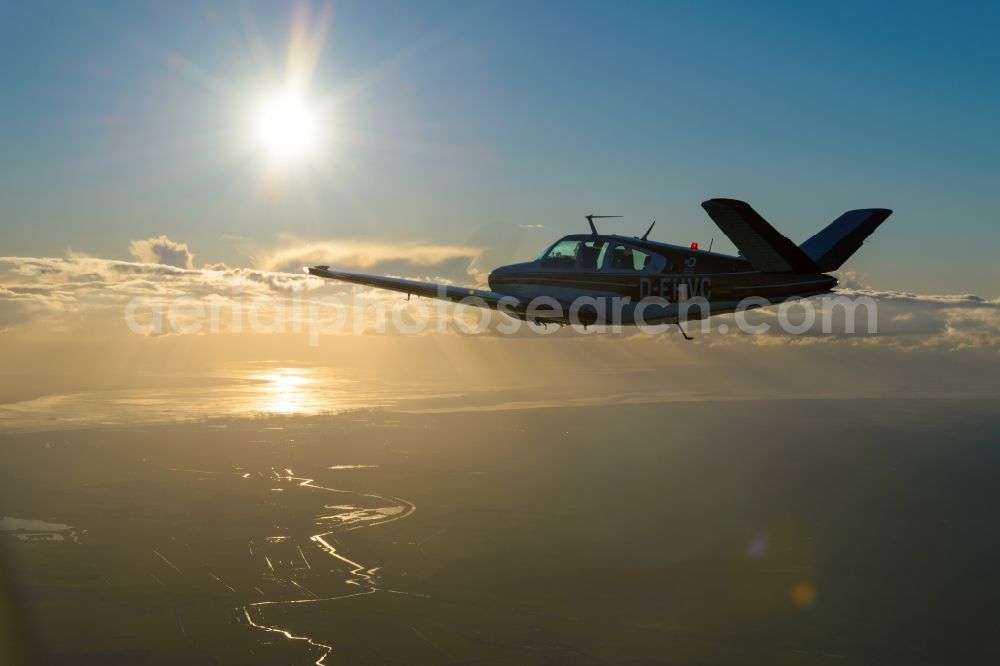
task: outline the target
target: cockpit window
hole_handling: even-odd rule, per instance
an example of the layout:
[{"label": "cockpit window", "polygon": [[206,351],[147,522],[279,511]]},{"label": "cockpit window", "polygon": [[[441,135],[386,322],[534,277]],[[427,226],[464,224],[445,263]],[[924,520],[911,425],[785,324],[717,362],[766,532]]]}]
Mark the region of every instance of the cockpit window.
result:
[{"label": "cockpit window", "polygon": [[610,244],[602,240],[583,241],[580,251],[580,261],[581,269],[585,271],[591,271],[598,270],[604,267],[605,258]]},{"label": "cockpit window", "polygon": [[599,271],[605,270],[652,273],[661,272],[666,262],[662,256],[644,251],[630,246],[601,239],[586,240],[576,239],[565,239],[559,241],[539,255],[542,266],[566,270]]},{"label": "cockpit window", "polygon": [[546,253],[542,259],[542,265],[547,267],[556,268],[575,269],[578,250],[581,243],[579,240],[562,240],[557,243]]},{"label": "cockpit window", "polygon": [[608,266],[609,270],[624,271],[649,272],[658,272],[662,270],[665,260],[662,256],[648,253],[625,245],[617,244],[612,248]]}]

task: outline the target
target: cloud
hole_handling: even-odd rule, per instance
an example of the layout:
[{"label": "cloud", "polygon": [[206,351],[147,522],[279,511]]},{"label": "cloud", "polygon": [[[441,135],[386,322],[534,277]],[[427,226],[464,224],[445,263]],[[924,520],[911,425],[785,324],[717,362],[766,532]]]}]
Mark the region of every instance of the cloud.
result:
[{"label": "cloud", "polygon": [[158,264],[190,269],[193,265],[193,255],[186,244],[173,241],[164,235],[144,240],[135,240],[130,243],[129,251],[139,262],[151,264]]},{"label": "cloud", "polygon": [[[355,294],[367,302],[396,303],[401,296],[388,291],[365,289],[305,275],[298,270],[301,265],[322,263],[367,272],[383,273],[436,282],[470,283],[469,275],[482,279],[475,265],[483,254],[475,247],[359,242],[305,242],[288,238],[275,248],[254,252],[252,269],[211,263],[195,269],[187,245],[162,237],[132,242],[132,251],[140,261],[108,259],[73,253],[66,257],[0,257],[0,331],[38,324],[51,331],[80,330],[99,317],[122,319],[125,304],[135,297],[164,301],[183,297],[214,305],[294,297],[307,306],[325,296]],[[761,346],[822,344],[879,345],[905,350],[928,349],[1000,348],[1000,299],[989,299],[969,294],[918,294],[896,291],[881,291],[863,287],[861,280],[851,276],[837,295],[869,298],[877,307],[877,334],[868,333],[868,309],[859,306],[853,318],[855,334],[849,331],[845,309],[813,298],[817,319],[801,335],[792,335],[780,329],[776,306],[747,313],[748,321],[770,325],[767,333],[716,335],[720,323],[735,331],[732,315],[710,318],[711,332],[702,333],[699,322],[688,323],[688,330],[708,345],[752,344]],[[624,333],[604,337],[621,338],[643,334],[627,328]],[[411,308],[421,308],[425,301],[415,301]],[[292,273],[279,270],[286,266],[296,269]],[[306,320],[309,314],[305,311],[296,316]],[[559,335],[574,336],[568,329]]]},{"label": "cloud", "polygon": [[478,280],[482,275],[474,265],[483,255],[482,249],[472,247],[410,243],[391,244],[361,241],[306,241],[287,236],[284,241],[275,247],[248,252],[256,268],[266,271],[297,271],[307,265],[328,265],[343,269],[369,271],[377,269],[395,274],[415,268],[450,268],[448,264],[456,264],[461,273],[450,277],[470,276]]},{"label": "cloud", "polygon": [[[845,288],[831,296],[814,298],[804,302],[812,309],[815,317],[811,324],[799,334],[790,334],[780,327],[778,306],[749,311],[744,317],[753,326],[765,323],[767,330],[758,334],[708,335],[712,344],[724,344],[745,341],[758,345],[841,343],[855,345],[883,345],[905,350],[925,348],[952,349],[1000,347],[1000,299],[987,299],[974,295],[945,294],[941,295]],[[788,321],[794,325],[805,324],[805,307],[791,305],[788,309]],[[736,329],[733,314],[710,319],[712,330],[724,323],[731,332]],[[856,304],[853,312],[842,305],[848,298]],[[700,323],[692,322],[687,326],[692,330],[700,330]],[[864,305],[865,301],[873,305],[873,310]]]},{"label": "cloud", "polygon": [[129,250],[138,261],[105,259],[68,250],[66,257],[0,257],[0,332],[37,323],[51,331],[77,330],[99,317],[121,316],[130,299],[165,302],[182,298],[198,300],[217,307],[220,303],[237,309],[248,302],[293,297],[308,306],[311,292],[325,288],[318,296],[359,293],[368,301],[398,299],[396,294],[332,282],[301,273],[301,265],[322,263],[437,282],[470,284],[470,277],[482,278],[473,265],[482,255],[478,248],[409,243],[397,245],[355,241],[327,242],[305,242],[289,237],[276,247],[251,253],[255,268],[210,264],[194,268],[193,255],[187,244],[161,237],[132,241]]},{"label": "cloud", "polygon": [[51,330],[72,330],[80,327],[83,322],[109,315],[121,317],[126,303],[133,298],[165,300],[179,298],[207,299],[216,296],[255,298],[272,298],[296,292],[307,293],[322,286],[323,280],[302,274],[292,275],[216,265],[199,268],[182,268],[160,263],[145,263],[80,256],[65,257],[0,257],[0,327],[37,323]]}]

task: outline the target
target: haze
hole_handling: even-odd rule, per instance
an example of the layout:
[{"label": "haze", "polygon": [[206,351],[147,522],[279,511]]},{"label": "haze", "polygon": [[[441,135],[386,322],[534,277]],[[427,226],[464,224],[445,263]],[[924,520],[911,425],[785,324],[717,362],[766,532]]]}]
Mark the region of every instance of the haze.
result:
[{"label": "haze", "polygon": [[[15,4],[0,11],[0,437],[0,662],[7,664],[354,664],[358,663],[639,664],[997,663],[998,540],[993,535],[1000,376],[1000,230],[992,198],[1000,172],[998,9],[994,4],[500,3],[166,4]],[[476,287],[495,266],[530,259],[563,234],[585,232],[585,213],[625,215],[604,224],[632,236],[657,219],[653,239],[735,253],[698,205],[715,196],[744,198],[798,244],[851,207],[887,207],[895,213],[837,275],[844,295],[872,299],[875,319],[825,309],[796,335],[782,330],[773,307],[749,316],[768,331],[742,334],[729,314],[688,332],[555,328],[504,334],[470,310],[304,276],[308,264]]]}]

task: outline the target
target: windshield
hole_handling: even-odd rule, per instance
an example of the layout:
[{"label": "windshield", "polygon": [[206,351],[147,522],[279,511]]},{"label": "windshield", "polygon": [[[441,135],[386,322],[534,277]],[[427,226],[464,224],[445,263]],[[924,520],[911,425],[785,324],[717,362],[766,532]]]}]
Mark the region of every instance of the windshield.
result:
[{"label": "windshield", "polygon": [[547,267],[571,269],[575,267],[577,254],[581,242],[578,240],[561,240],[551,247],[544,255],[542,259],[542,264]]}]

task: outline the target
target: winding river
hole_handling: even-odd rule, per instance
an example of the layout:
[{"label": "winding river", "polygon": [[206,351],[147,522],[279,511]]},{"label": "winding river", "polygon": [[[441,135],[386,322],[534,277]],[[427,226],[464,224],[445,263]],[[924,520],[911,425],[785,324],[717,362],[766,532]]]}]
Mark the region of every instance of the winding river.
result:
[{"label": "winding river", "polygon": [[[416,508],[412,503],[400,498],[338,489],[315,484],[315,479],[295,476],[291,469],[282,470],[271,469],[273,480],[309,490],[363,499],[365,504],[375,505],[362,507],[351,504],[325,505],[334,513],[317,517],[320,521],[331,524],[328,528],[309,537],[323,554],[337,560],[349,568],[349,576],[342,582],[358,588],[357,592],[332,596],[320,596],[303,586],[299,581],[277,569],[269,558],[265,557],[270,576],[277,581],[302,592],[302,598],[260,601],[246,604],[242,609],[242,615],[250,626],[258,630],[271,633],[292,641],[302,641],[319,651],[320,655],[314,662],[317,666],[323,666],[335,647],[310,636],[297,634],[288,629],[267,621],[268,610],[281,606],[330,602],[382,592],[415,596],[426,596],[384,587],[378,581],[378,567],[371,567],[351,559],[338,550],[331,542],[333,535],[401,520],[413,514]],[[296,545],[306,567],[311,570],[312,566],[300,546]],[[272,540],[283,540],[287,537],[272,537]],[[251,555],[255,549],[251,541]]]}]

